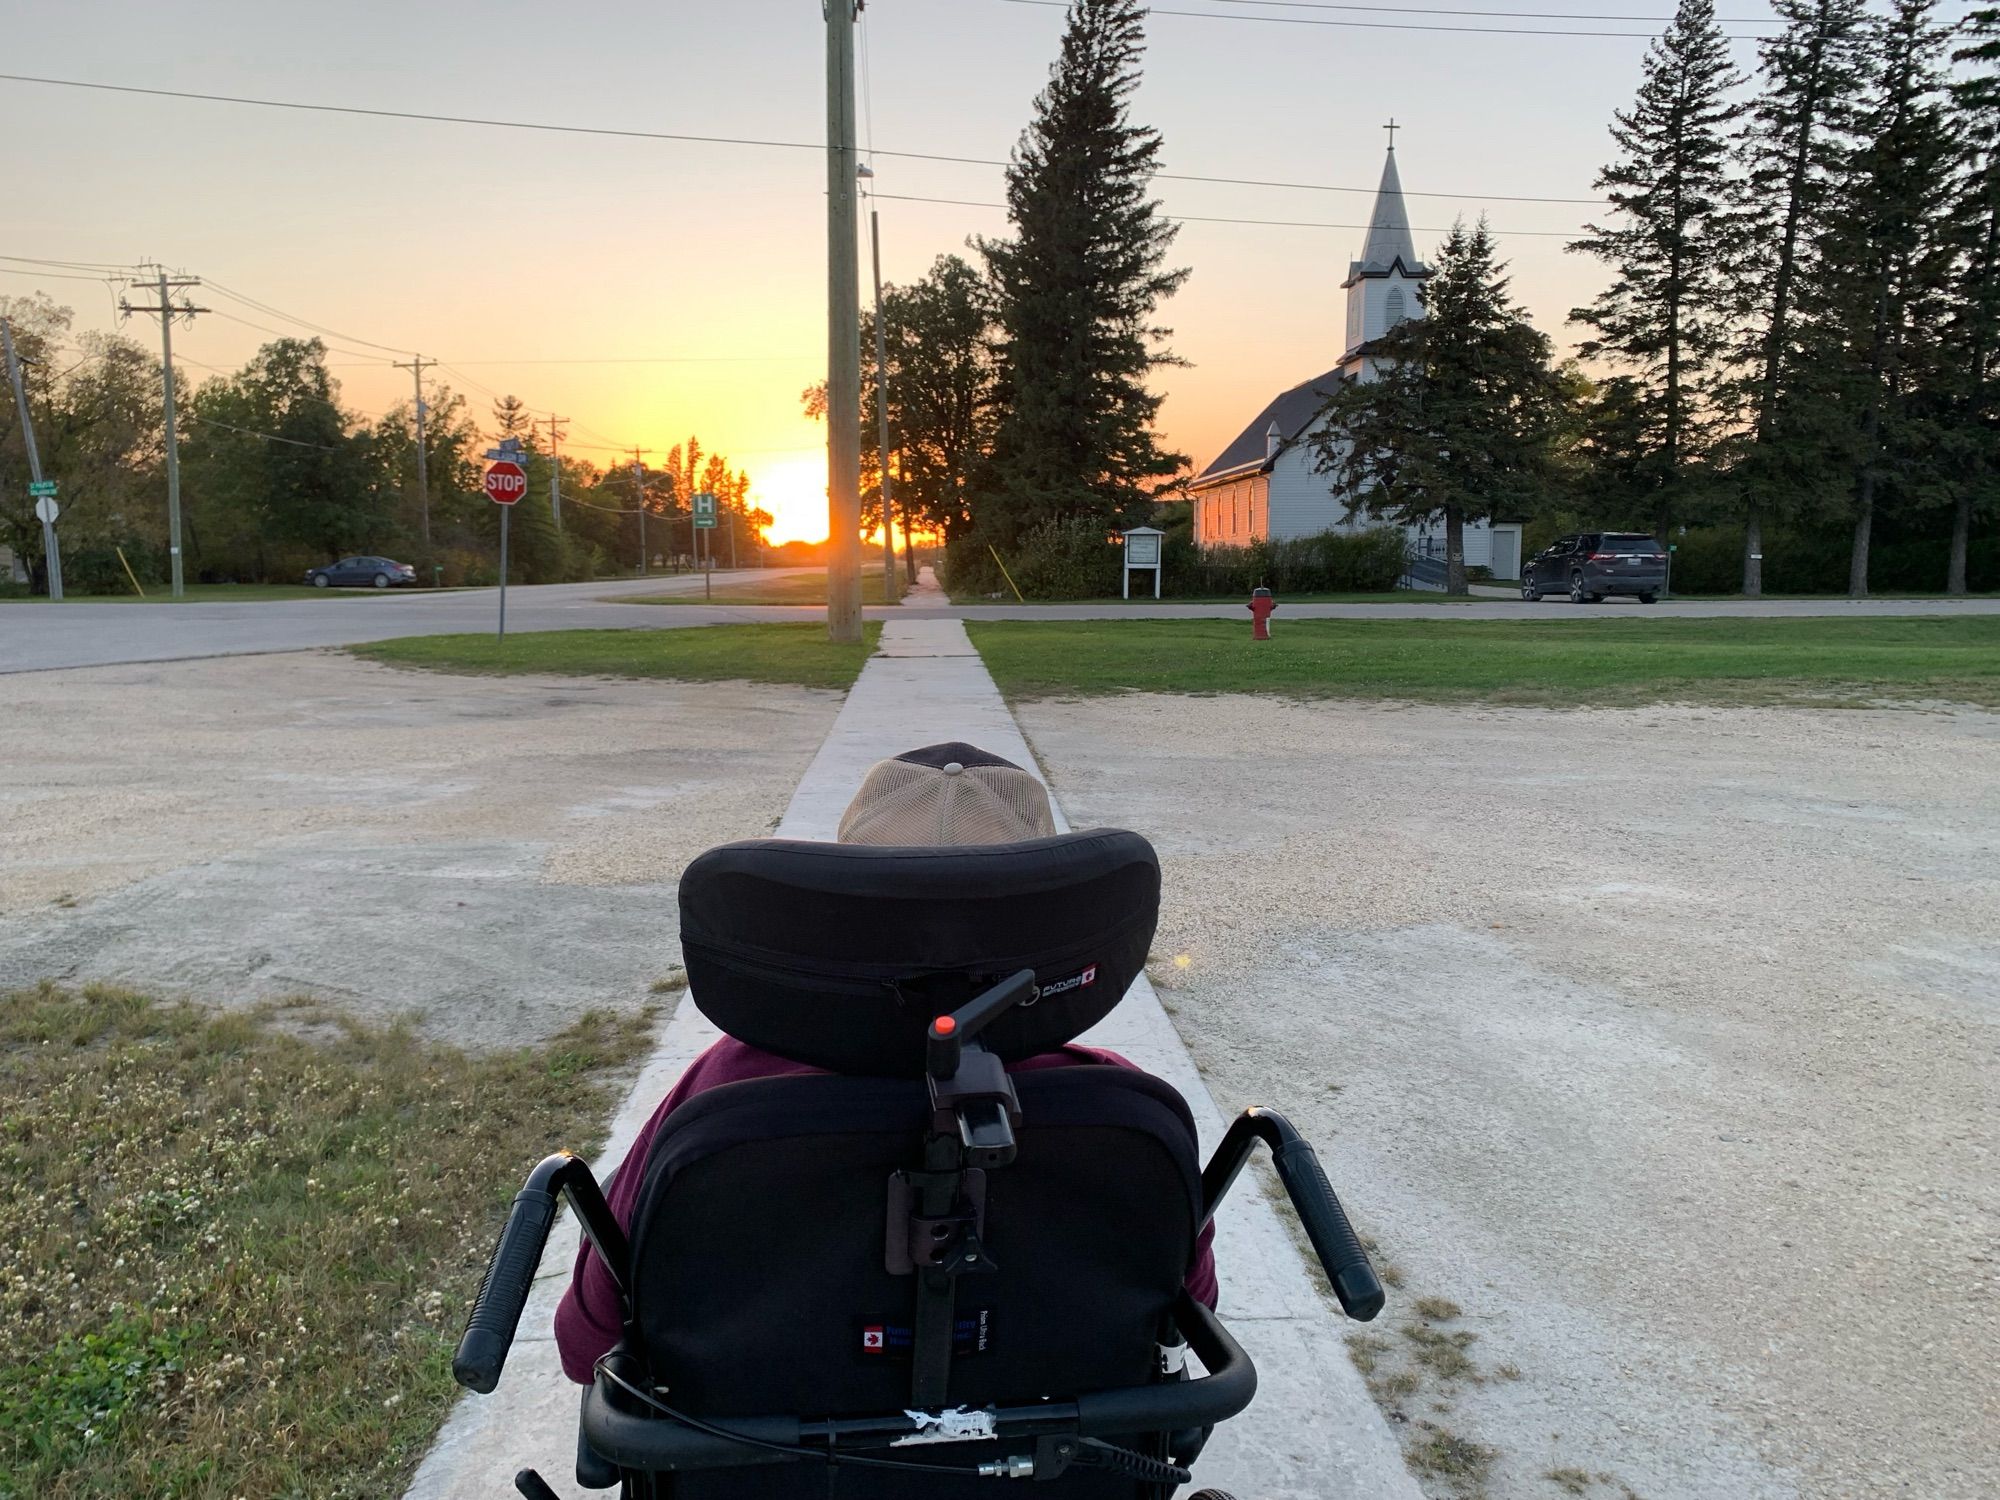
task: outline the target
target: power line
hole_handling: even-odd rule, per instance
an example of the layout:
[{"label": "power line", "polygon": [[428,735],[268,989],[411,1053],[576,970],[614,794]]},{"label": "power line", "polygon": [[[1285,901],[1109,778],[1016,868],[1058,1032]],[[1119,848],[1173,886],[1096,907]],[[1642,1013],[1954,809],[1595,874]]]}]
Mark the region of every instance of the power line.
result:
[{"label": "power line", "polygon": [[213,419],[189,413],[186,420],[194,424],[220,428],[243,435],[259,438],[268,442],[276,442],[328,452],[339,452],[336,447],[287,438],[277,435],[239,427]]},{"label": "power line", "polygon": [[34,278],[39,280],[52,279],[62,279],[95,282],[101,284],[108,284],[117,278],[105,275],[90,275],[26,267],[0,266],[0,273]]},{"label": "power line", "polygon": [[[1664,24],[1672,20],[1672,16],[1645,16],[1587,13],[1498,11],[1361,4],[1337,4],[1324,0],[1208,0],[1214,4],[1237,5],[1257,5],[1265,8],[1327,10],[1349,12],[1439,15],[1523,19],[1595,20]],[[1776,18],[1714,17],[1719,24],[1778,26],[1785,23]]]},{"label": "power line", "polygon": [[205,285],[253,309],[294,323],[327,337],[337,338],[394,354],[409,354],[413,351],[385,345],[321,325],[234,291],[212,280],[206,280]]},{"label": "power line", "polygon": [[[1211,216],[1163,214],[1162,217],[1178,222],[1364,231],[1374,227],[1368,224],[1315,221],[1289,221]],[[906,201],[963,206],[1005,211],[1008,206],[1001,203],[908,195],[879,193],[872,196],[886,200]],[[1535,237],[1576,238],[1583,230],[1539,231],[1504,231],[1495,229],[1490,231],[1496,238]],[[1412,226],[1412,233],[1435,234],[1450,233],[1446,229]]]},{"label": "power line", "polygon": [[[281,339],[296,338],[297,334],[258,323],[223,310],[209,309],[211,314]],[[364,351],[352,349],[329,343],[322,338],[318,340],[326,349],[353,355],[378,367],[388,367],[392,361],[368,355]]]},{"label": "power line", "polygon": [[439,361],[434,361],[438,368],[457,375],[459,379],[493,399],[497,400],[504,399],[503,393],[477,380],[452,366]]},{"label": "power line", "polygon": [[40,266],[57,267],[76,270],[90,270],[101,271],[114,276],[120,276],[132,271],[134,267],[75,260],[42,258],[0,254],[0,260]]},{"label": "power line", "polygon": [[[1394,22],[1349,21],[1315,18],[1240,15],[1203,11],[1165,9],[1150,6],[1148,15],[1163,15],[1240,23],[1257,23],[1359,29],[1480,34],[1620,38],[1653,41],[1653,34],[1648,32],[1539,28],[1478,27]],[[1069,0],[999,0],[1003,3],[1068,9]]]},{"label": "power line", "polygon": [[[434,114],[168,90],[0,72],[0,81],[237,105],[542,132],[805,150],[824,152],[825,143],[719,137]],[[1212,175],[1160,172],[1152,175],[1161,180],[1373,195],[1376,188],[1287,182]],[[1603,198],[1570,198],[1407,190],[1404,196],[1464,200],[1604,204]],[[910,160],[1004,168],[1011,164],[1007,160],[876,148],[874,155]],[[1066,0],[1013,0],[1017,3],[1063,4]]]}]

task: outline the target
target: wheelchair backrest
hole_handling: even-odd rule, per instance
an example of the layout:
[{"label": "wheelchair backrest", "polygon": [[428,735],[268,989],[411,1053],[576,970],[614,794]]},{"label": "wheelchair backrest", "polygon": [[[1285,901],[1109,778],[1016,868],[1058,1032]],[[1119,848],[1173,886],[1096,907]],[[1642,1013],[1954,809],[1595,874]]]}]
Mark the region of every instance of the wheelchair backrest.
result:
[{"label": "wheelchair backrest", "polygon": [[[890,1178],[918,1158],[930,1108],[922,1080],[812,1076],[734,1083],[700,1095],[670,1116],[654,1142],[633,1224],[634,1311],[645,1364],[681,1407],[702,1415],[855,1415],[899,1410],[909,1404],[913,1277],[890,1271],[898,1227],[890,1206]],[[1016,1161],[985,1179],[983,1240],[994,1269],[960,1279],[948,1400],[955,1405],[1070,1398],[1082,1392],[1142,1384],[1156,1377],[1160,1328],[1193,1258],[1201,1205],[1194,1127],[1184,1102],[1167,1084],[1129,1069],[1083,1064],[1016,1072],[1022,1119]],[[827,1494],[824,1471],[757,1469],[751,1490],[721,1474],[677,1476],[674,1496]],[[991,1482],[918,1480],[843,1470],[840,1496],[988,1494]],[[1150,1492],[1128,1480],[1079,1472],[1046,1487],[1052,1495],[1128,1496]]]}]

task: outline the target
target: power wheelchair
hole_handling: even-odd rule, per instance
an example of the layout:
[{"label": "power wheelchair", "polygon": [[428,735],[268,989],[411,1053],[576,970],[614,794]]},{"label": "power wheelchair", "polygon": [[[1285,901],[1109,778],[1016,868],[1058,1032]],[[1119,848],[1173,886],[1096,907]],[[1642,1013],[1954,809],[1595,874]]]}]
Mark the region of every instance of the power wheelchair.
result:
[{"label": "power wheelchair", "polygon": [[[1311,1148],[1278,1113],[1246,1110],[1202,1168],[1190,1110],[1169,1085],[1136,1070],[1088,1064],[1009,1071],[1009,1065],[1060,1048],[1107,1016],[1142,969],[1157,920],[1161,873],[1152,846],[1130,831],[1096,830],[1006,845],[906,849],[763,839],[723,846],[691,863],[679,887],[682,944],[694,1003],[728,1035],[825,1072],[733,1083],[697,1095],[668,1116],[652,1143],[628,1235],[586,1165],[564,1152],[540,1163],[514,1202],[453,1362],[457,1381],[477,1393],[495,1389],[559,1204],[565,1198],[621,1291],[622,1336],[582,1395],[577,1482],[633,1500],[818,1497],[948,1500],[1025,1479],[1050,1496],[1165,1500],[1184,1484],[1209,1432],[1251,1404],[1257,1373],[1227,1328],[1184,1289],[1198,1237],[1261,1140],[1347,1315],[1374,1318],[1384,1293]],[[542,1476],[523,1469],[515,1485],[530,1500],[555,1500]]]}]

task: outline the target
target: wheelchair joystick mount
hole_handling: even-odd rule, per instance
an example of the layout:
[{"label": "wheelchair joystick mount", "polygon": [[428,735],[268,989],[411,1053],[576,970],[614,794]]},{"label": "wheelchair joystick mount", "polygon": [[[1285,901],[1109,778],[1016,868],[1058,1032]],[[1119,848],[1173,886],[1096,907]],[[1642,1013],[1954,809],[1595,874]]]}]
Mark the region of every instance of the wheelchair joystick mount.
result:
[{"label": "wheelchair joystick mount", "polygon": [[921,1169],[894,1172],[889,1183],[885,1264],[891,1274],[917,1277],[913,1347],[912,1404],[922,1409],[944,1405],[955,1332],[956,1284],[959,1277],[998,1269],[985,1245],[986,1173],[1010,1165],[1016,1154],[1015,1129],[1022,1119],[1018,1096],[1000,1058],[979,1043],[980,1033],[997,1018],[1037,995],[1034,971],[1024,969],[986,990],[958,1010],[933,1019],[926,1033],[926,1074],[931,1110]]}]

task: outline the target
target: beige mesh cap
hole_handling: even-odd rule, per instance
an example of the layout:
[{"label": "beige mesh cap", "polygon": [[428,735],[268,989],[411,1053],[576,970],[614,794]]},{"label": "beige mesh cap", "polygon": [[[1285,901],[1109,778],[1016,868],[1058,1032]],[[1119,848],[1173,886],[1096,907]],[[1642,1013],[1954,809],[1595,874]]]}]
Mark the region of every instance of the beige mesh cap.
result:
[{"label": "beige mesh cap", "polygon": [[842,817],[838,832],[840,842],[892,846],[919,846],[1007,843],[1054,835],[1056,830],[1047,793],[1038,779],[1011,762],[969,744],[953,742],[916,749],[873,766]]}]

